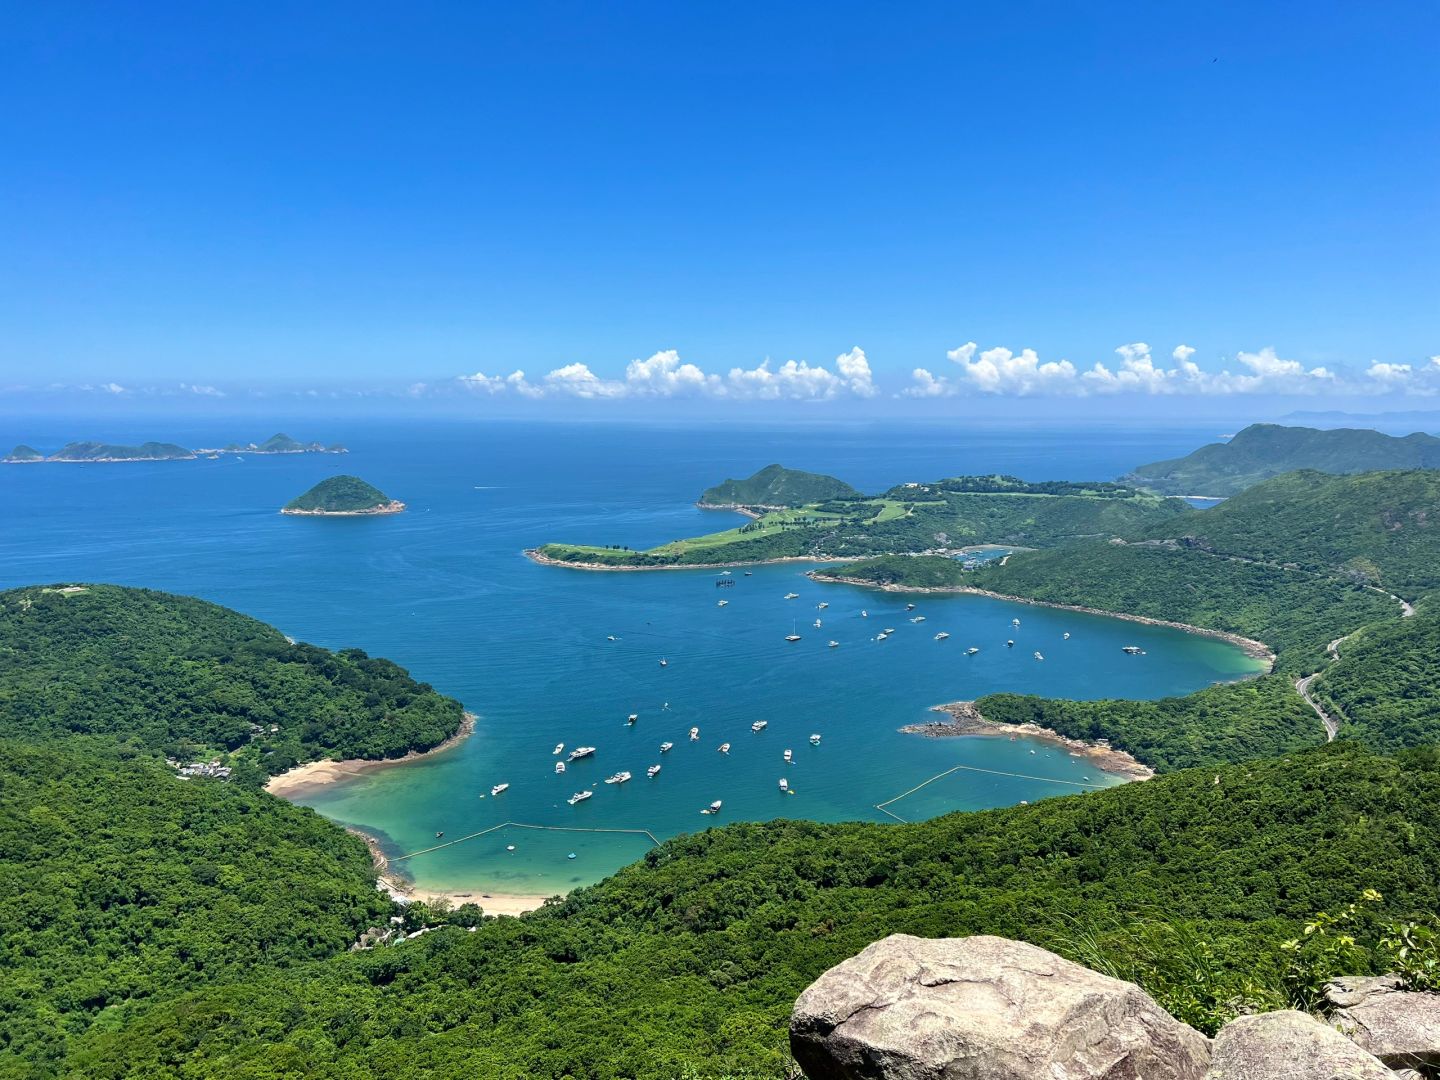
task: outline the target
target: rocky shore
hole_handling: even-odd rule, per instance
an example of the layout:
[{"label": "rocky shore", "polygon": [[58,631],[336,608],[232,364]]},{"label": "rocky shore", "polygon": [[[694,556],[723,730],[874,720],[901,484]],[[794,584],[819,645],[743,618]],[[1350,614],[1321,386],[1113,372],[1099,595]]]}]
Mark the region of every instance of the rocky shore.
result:
[{"label": "rocky shore", "polygon": [[400,513],[406,510],[406,504],[398,500],[392,500],[386,503],[373,507],[357,510],[340,511],[319,509],[311,510],[286,508],[281,510],[281,514],[293,516],[351,517],[384,515]]},{"label": "rocky shore", "polygon": [[904,726],[901,732],[929,737],[986,736],[993,737],[1002,735],[1030,737],[1061,746],[1093,763],[1101,770],[1133,780],[1144,780],[1154,776],[1154,770],[1135,759],[1132,755],[1103,743],[1092,743],[1064,736],[1050,729],[1031,723],[1020,725],[1004,724],[989,720],[982,715],[973,701],[959,701],[931,707],[933,711],[945,714],[949,719]]}]

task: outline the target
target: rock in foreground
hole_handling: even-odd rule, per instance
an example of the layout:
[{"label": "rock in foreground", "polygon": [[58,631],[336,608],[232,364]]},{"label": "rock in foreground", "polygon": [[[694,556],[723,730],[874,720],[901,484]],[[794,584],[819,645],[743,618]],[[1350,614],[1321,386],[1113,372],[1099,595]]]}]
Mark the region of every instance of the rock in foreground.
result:
[{"label": "rock in foreground", "polygon": [[1407,992],[1400,989],[1400,980],[1394,976],[1339,979],[1327,987],[1327,997],[1339,1007],[1332,1016],[1338,1029],[1357,1044],[1392,1068],[1440,1068],[1440,993]]},{"label": "rock in foreground", "polygon": [[1279,1011],[1234,1019],[1219,1031],[1213,1045],[1213,1062],[1205,1080],[1397,1080],[1378,1059],[1308,1014],[1296,1011]]},{"label": "rock in foreground", "polygon": [[810,1080],[1046,1080],[1201,1080],[1209,1062],[1209,1042],[1203,1035],[1170,1016],[1137,986],[1095,972],[1029,944],[988,936],[934,940],[894,934],[826,972],[800,996],[791,1018],[790,1039],[793,1054]]}]

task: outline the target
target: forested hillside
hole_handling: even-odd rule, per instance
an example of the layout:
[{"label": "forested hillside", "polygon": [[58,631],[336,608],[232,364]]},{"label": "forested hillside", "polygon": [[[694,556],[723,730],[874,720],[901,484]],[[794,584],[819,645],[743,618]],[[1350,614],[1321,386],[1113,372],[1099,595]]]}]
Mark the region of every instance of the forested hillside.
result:
[{"label": "forested hillside", "polygon": [[1410,746],[1440,743],[1440,620],[1434,600],[1413,617],[1399,623],[1370,627],[1340,645],[1339,660],[1325,669],[1311,688],[1341,722],[1339,737],[1357,739],[1384,751]]},{"label": "forested hillside", "polygon": [[785,468],[777,463],[763,468],[744,480],[728,479],[704,491],[698,500],[701,506],[730,505],[784,507],[795,507],[822,502],[835,498],[859,497],[861,493],[845,482],[831,476]]},{"label": "forested hillside", "polygon": [[1207,445],[1184,457],[1138,466],[1125,480],[1167,495],[1231,496],[1265,479],[1296,470],[1311,470],[1334,474],[1350,474],[1373,471],[1440,467],[1440,439],[1418,432],[1399,439],[1370,429],[1339,429],[1327,430],[1256,423],[1240,431],[1226,442]]},{"label": "forested hillside", "polygon": [[44,746],[0,739],[0,1074],[0,1078],[47,1076],[70,1040],[94,1022],[111,1028],[124,1024],[140,1003],[207,983],[252,975],[259,966],[288,964],[342,953],[364,928],[388,915],[391,903],[376,890],[366,845],[309,810],[294,807],[254,789],[213,780],[182,780],[153,756],[121,749],[109,738],[79,737]]},{"label": "forested hillside", "polygon": [[335,652],[287,640],[278,630],[226,608],[191,598],[116,585],[30,587],[0,593],[0,737],[46,739],[75,734],[114,734],[187,761],[207,752],[237,752],[239,764],[256,775],[279,773],[302,761],[324,757],[385,758],[434,747],[456,732],[463,720],[460,704],[411,679],[402,667],[353,649]]},{"label": "forested hillside", "polygon": [[1440,586],[1440,470],[1416,470],[1335,477],[1312,471],[1287,474],[1254,487],[1208,511],[1192,514],[1150,531],[1151,536],[1178,537],[1208,551],[1300,566],[1317,571],[1343,574],[1380,585],[1410,599]]},{"label": "forested hillside", "polygon": [[[908,825],[739,824],[673,840],[615,876],[525,919],[487,922],[475,933],[441,930],[408,945],[197,991],[81,1039],[68,1064],[85,1077],[387,1077],[570,1077],[781,1076],[785,1058],[785,1023],[796,994],[824,969],[891,932],[932,936],[991,933],[1024,939],[1137,979],[1174,1013],[1209,1030],[1237,1010],[1279,1007],[1297,989],[1284,979],[1289,956],[1281,947],[1314,911],[1340,908],[1371,887],[1385,898],[1376,913],[1392,916],[1431,911],[1440,879],[1440,756],[1430,750],[1384,759],[1353,746],[1336,746],[1242,766],[1188,771],[1092,794]],[[1373,945],[1378,926],[1357,926],[1361,950]]]}]

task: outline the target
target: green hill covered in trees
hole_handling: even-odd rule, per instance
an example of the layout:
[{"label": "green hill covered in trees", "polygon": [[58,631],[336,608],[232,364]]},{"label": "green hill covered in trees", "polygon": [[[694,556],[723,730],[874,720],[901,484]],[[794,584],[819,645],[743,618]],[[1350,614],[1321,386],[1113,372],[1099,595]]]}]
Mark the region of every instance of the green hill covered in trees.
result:
[{"label": "green hill covered in trees", "polygon": [[1328,430],[1257,423],[1243,429],[1226,442],[1207,445],[1183,457],[1141,465],[1122,480],[1166,495],[1203,495],[1221,497],[1233,495],[1258,482],[1290,471],[1309,470],[1335,474],[1440,467],[1440,439],[1420,432],[1399,438],[1366,429],[1338,429]]},{"label": "green hill covered in trees", "polygon": [[989,933],[1021,938],[1139,982],[1177,1016],[1208,1031],[1239,1010],[1266,1010],[1296,999],[1326,970],[1301,964],[1282,946],[1316,910],[1337,910],[1371,887],[1383,896],[1343,964],[1374,970],[1390,962],[1377,945],[1382,921],[1431,911],[1440,876],[1440,756],[1430,750],[1387,759],[1353,746],[1334,746],[1243,766],[1187,771],[1106,791],[907,825],[737,824],[670,841],[615,876],[525,918],[488,921],[472,933],[441,929],[406,945],[213,985],[133,1012],[123,1024],[100,1025],[74,1042],[66,1065],[84,1077],[421,1077],[780,1077],[786,1074],[786,1021],[797,992],[827,968],[887,934],[950,935]]},{"label": "green hill covered in trees", "polygon": [[109,462],[132,461],[183,460],[194,459],[194,451],[176,444],[151,441],[135,446],[84,441],[69,443],[46,460],[58,462]]},{"label": "green hill covered in trees", "polygon": [[394,513],[404,509],[404,504],[391,499],[377,488],[355,476],[341,475],[323,480],[285,505],[281,512],[288,514],[335,515],[356,515]]},{"label": "green hill covered in trees", "polygon": [[321,758],[385,758],[434,747],[457,732],[462,722],[461,704],[410,678],[402,667],[353,649],[336,652],[288,640],[277,629],[231,610],[193,598],[109,585],[30,587],[0,594],[0,737],[45,740],[75,734],[113,734],[141,747],[187,760],[210,754],[229,754],[240,771],[257,777],[284,771],[299,762]]},{"label": "green hill covered in trees", "polygon": [[729,479],[704,491],[698,500],[701,506],[722,506],[797,507],[838,498],[860,497],[860,492],[845,482],[830,476],[786,468],[778,464],[770,464],[743,480]]}]

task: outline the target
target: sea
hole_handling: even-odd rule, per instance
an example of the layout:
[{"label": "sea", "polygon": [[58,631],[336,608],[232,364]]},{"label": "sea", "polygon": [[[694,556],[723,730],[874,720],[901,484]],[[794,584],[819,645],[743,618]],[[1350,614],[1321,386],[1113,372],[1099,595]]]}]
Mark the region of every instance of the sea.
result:
[{"label": "sea", "polygon": [[[819,424],[768,426],[315,419],[283,425],[295,438],[347,444],[349,455],[231,456],[182,462],[0,465],[0,588],[52,582],[112,582],[199,596],[272,623],[294,639],[390,657],[479,716],[474,735],[442,755],[381,769],[297,797],[323,815],[376,835],[401,871],[423,888],[496,895],[553,895],[599,880],[671,836],[731,822],[779,818],[894,822],[1062,796],[1123,782],[1061,746],[1023,737],[927,738],[898,730],[933,718],[933,705],[1003,690],[1082,699],[1167,697],[1254,673],[1258,664],[1228,643],[1161,627],[979,597],[898,594],[809,581],[795,562],[742,569],[601,573],[540,566],[522,552],[548,540],[642,547],[739,523],[738,515],[694,506],[701,489],[772,463],[833,474],[866,491],[964,473],[1007,473],[1027,479],[1111,479],[1142,462],[1180,455],[1218,436],[1208,427]],[[191,422],[5,418],[0,441],[52,451],[71,439],[176,441],[193,447],[263,439],[273,431],[236,419]],[[279,516],[280,505],[326,476],[355,473],[409,506],[401,516],[332,520]],[[597,751],[556,775],[555,762],[582,744]]]}]

